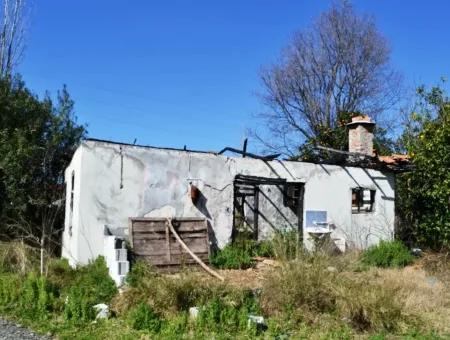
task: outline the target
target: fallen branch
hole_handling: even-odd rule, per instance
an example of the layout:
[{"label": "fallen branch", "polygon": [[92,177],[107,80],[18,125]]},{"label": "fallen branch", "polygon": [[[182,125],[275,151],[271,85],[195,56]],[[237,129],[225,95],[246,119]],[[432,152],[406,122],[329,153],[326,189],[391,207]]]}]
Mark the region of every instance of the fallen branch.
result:
[{"label": "fallen branch", "polygon": [[225,281],[224,277],[219,274],[206,265],[198,256],[193,253],[180,237],[173,226],[170,218],[168,218],[166,222],[170,230],[176,239],[180,244],[197,263],[206,271],[211,275],[222,281]]}]

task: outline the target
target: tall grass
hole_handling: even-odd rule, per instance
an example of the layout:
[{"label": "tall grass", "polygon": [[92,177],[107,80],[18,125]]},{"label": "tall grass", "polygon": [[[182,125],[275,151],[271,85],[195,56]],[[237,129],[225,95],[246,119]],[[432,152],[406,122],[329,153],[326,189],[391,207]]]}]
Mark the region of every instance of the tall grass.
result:
[{"label": "tall grass", "polygon": [[[104,260],[100,258],[86,266],[71,268],[66,260],[50,260],[46,277],[35,274],[34,258],[19,262],[21,251],[3,252],[15,260],[14,265],[6,265],[0,272],[0,313],[13,316],[46,332],[50,330],[66,338],[138,338],[142,337],[175,339],[182,338],[346,338],[378,333],[402,335],[406,329],[447,331],[450,314],[449,291],[445,284],[436,283],[437,278],[433,274],[431,287],[429,273],[414,271],[415,267],[387,269],[371,268],[366,271],[354,271],[355,265],[359,261],[357,254],[333,257],[320,253],[310,254],[299,249],[296,233],[280,233],[269,243],[252,243],[251,254],[269,254],[279,260],[279,265],[269,267],[258,273],[263,289],[251,290],[219,282],[198,272],[186,271],[172,275],[161,274],[144,262],[135,262],[127,278],[127,286],[120,295],[109,275]],[[110,320],[94,323],[95,314],[92,306],[98,303],[109,304],[114,316]],[[269,328],[263,334],[259,328],[248,326],[248,314],[263,315]],[[196,319],[189,316],[189,307],[199,307],[199,314]],[[28,268],[29,272],[23,272],[22,268]],[[31,251],[28,256],[36,256]]]},{"label": "tall grass", "polygon": [[367,281],[359,281],[344,273],[329,269],[331,261],[325,256],[316,256],[302,255],[299,259],[285,263],[279,270],[275,270],[269,274],[263,286],[262,301],[262,308],[267,314],[282,315],[291,315],[291,321],[299,323],[304,322],[311,323],[324,316],[336,316],[358,331],[374,330],[379,331],[395,331],[400,329],[407,320],[407,316],[404,312],[403,303],[398,299],[396,290],[380,286]]},{"label": "tall grass", "polygon": [[13,273],[17,273],[21,275],[25,275],[30,272],[39,269],[39,250],[38,250],[27,245],[23,242],[18,241],[16,242],[0,242],[0,271]]}]

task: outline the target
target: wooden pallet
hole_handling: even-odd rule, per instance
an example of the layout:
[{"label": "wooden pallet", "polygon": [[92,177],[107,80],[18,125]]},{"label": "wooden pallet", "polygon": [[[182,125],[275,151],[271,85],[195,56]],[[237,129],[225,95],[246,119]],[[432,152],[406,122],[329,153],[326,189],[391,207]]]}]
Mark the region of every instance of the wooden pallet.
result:
[{"label": "wooden pallet", "polygon": [[[197,264],[194,260],[181,246],[169,230],[166,218],[129,218],[129,227],[131,246],[136,257],[147,261],[156,267],[164,269],[176,269],[181,266]],[[172,223],[179,236],[192,252],[200,258],[203,262],[208,263],[210,252],[207,221],[203,218],[188,218],[173,218]]]}]

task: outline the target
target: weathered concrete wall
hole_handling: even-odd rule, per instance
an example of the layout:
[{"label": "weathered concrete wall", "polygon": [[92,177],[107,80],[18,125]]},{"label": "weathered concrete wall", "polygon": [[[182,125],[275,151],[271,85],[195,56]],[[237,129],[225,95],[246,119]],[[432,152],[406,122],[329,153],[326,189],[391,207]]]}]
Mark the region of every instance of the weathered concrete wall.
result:
[{"label": "weathered concrete wall", "polygon": [[[305,183],[304,208],[304,221],[307,210],[327,211],[327,219],[337,227],[332,236],[346,239],[347,244],[363,248],[380,240],[392,237],[394,226],[394,179],[392,174],[368,169],[297,162],[273,161],[269,162],[248,158],[233,158],[206,153],[200,153],[133,146],[94,141],[87,141],[81,145],[66,173],[66,181],[70,181],[70,175],[73,170],[77,179],[76,184],[72,237],[64,231],[64,256],[85,263],[90,259],[102,254],[105,227],[117,234],[127,233],[128,217],[164,217],[168,216],[191,217],[206,217],[213,229],[218,247],[222,247],[229,242],[233,223],[233,179],[238,174],[276,178],[284,178],[288,181]],[[262,186],[260,198],[260,237],[269,237],[274,228],[282,228],[290,225],[296,226],[297,218],[291,210],[283,205],[282,192],[275,186]],[[355,215],[351,211],[351,189],[355,187],[364,187],[376,190],[375,212]],[[190,200],[189,183],[196,185],[202,193],[198,208]],[[68,226],[68,216],[66,212],[66,230]]]},{"label": "weathered concrete wall", "polygon": [[[66,196],[65,200],[66,204],[65,215],[65,226],[62,237],[63,241],[62,254],[63,257],[68,259],[71,265],[75,265],[79,260],[79,247],[84,243],[79,238],[78,227],[80,222],[79,218],[80,206],[81,180],[80,173],[81,175],[81,165],[83,148],[79,147],[76,151],[69,166],[65,171]],[[73,209],[71,211],[72,175],[74,175],[73,180],[74,180],[73,189],[73,201],[72,205]]]}]

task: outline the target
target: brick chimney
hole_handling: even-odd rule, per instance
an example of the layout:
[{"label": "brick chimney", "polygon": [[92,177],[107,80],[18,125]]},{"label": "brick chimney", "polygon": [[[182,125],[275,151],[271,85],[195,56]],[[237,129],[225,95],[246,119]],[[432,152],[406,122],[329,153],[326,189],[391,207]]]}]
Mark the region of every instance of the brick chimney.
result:
[{"label": "brick chimney", "polygon": [[375,123],[371,121],[370,117],[365,115],[361,115],[352,118],[352,122],[348,123],[347,125],[349,133],[349,152],[364,154],[364,155],[373,156],[373,131]]}]

